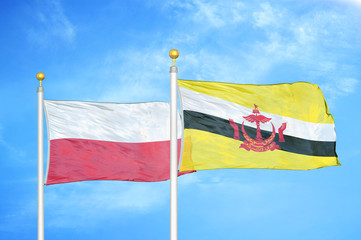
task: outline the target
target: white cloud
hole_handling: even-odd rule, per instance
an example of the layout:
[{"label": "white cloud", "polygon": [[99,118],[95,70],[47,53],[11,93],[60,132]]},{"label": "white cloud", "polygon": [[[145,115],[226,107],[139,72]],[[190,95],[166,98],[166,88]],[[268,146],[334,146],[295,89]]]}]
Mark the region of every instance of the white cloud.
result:
[{"label": "white cloud", "polygon": [[[198,80],[220,81],[246,83],[269,83],[269,73],[275,68],[284,64],[291,64],[302,70],[307,78],[302,80],[320,83],[335,75],[341,79],[346,70],[342,70],[345,66],[337,53],[333,54],[332,50],[336,48],[350,49],[356,47],[361,38],[354,23],[354,18],[341,11],[331,8],[325,10],[311,9],[300,15],[284,7],[267,2],[261,3],[245,3],[230,0],[224,1],[186,0],[187,1],[174,0],[158,4],[164,7],[166,11],[171,10],[171,15],[177,11],[179,21],[174,21],[176,32],[170,31],[168,35],[161,35],[149,40],[149,48],[133,49],[119,49],[111,52],[103,58],[103,65],[99,66],[99,60],[95,64],[89,78],[97,78],[97,87],[92,92],[93,96],[91,100],[102,101],[133,102],[154,101],[152,100],[169,101],[169,77],[168,68],[171,64],[166,46],[179,47],[181,57],[177,60],[179,68],[178,78]],[[243,46],[246,30],[257,31],[253,37],[255,41]],[[224,32],[232,36],[230,40],[223,36]],[[232,25],[232,34],[228,33],[228,25]],[[212,41],[211,45],[206,43]]]},{"label": "white cloud", "polygon": [[313,32],[313,28],[312,27],[303,25],[304,26],[298,26],[293,29],[294,34],[297,41],[300,45],[312,44],[312,42],[316,40]]},{"label": "white cloud", "polygon": [[342,97],[344,97],[352,94],[355,93],[359,83],[359,80],[358,80],[354,78],[334,78],[328,82],[321,84],[320,85],[321,90],[327,95],[327,102],[329,106],[334,107],[337,98]]},{"label": "white cloud", "polygon": [[193,21],[202,21],[208,23],[212,26],[219,28],[225,26],[226,24],[230,24],[239,23],[243,19],[240,13],[243,9],[243,4],[239,2],[230,2],[228,7],[223,1],[221,6],[218,2],[212,3],[200,0],[195,0],[194,3],[197,10],[194,16]]},{"label": "white cloud", "polygon": [[[332,49],[336,47],[351,49],[361,39],[359,33],[355,32],[358,28],[353,28],[355,19],[339,9],[330,8],[326,10],[311,9],[300,15],[284,7],[271,2],[255,3],[246,3],[231,0],[223,1],[188,0],[184,1],[173,0],[165,3],[159,3],[173,18],[175,14],[180,21],[175,21],[176,35],[173,31],[167,36],[162,36],[162,42],[167,43],[172,43],[175,47],[180,46],[180,57],[177,61],[180,67],[178,76],[185,79],[238,82],[247,83],[262,83],[267,82],[268,73],[282,64],[291,64],[301,69],[308,75],[306,81],[311,81],[317,79],[326,79],[338,72],[344,67],[337,54],[333,54]],[[164,74],[164,66],[169,66],[168,49],[156,47],[147,52],[147,56],[143,56],[144,49],[137,51],[123,51],[119,50],[117,54],[111,53],[109,57],[109,69],[119,65],[113,75],[117,78],[99,99],[103,100],[118,99],[122,101],[133,99],[144,101],[153,97],[162,96],[162,100],[170,94],[164,91],[168,86],[168,74]],[[256,40],[246,46],[242,44],[248,30],[255,31],[257,35],[252,36]],[[153,86],[150,82],[162,80],[162,88]],[[139,86],[146,86],[146,91],[140,93]],[[228,34],[233,38],[229,40],[222,35]],[[146,69],[141,74],[137,69]],[[232,34],[228,32],[231,24]],[[212,44],[204,44],[212,40]],[[155,40],[150,45],[155,45]]]},{"label": "white cloud", "polygon": [[264,3],[260,5],[261,9],[254,12],[254,25],[258,27],[263,32],[266,39],[255,42],[248,52],[247,63],[249,71],[249,77],[256,80],[268,74],[267,72],[283,64],[291,64],[303,70],[303,74],[307,76],[307,79],[301,79],[307,81],[315,81],[321,84],[323,80],[328,81],[336,77],[342,79],[342,75],[348,74],[355,71],[352,66],[347,66],[341,57],[344,56],[338,52],[360,49],[361,37],[355,25],[357,18],[353,15],[335,8],[330,8],[326,10],[313,9],[301,15],[298,15],[282,7],[272,5],[269,3]]},{"label": "white cloud", "polygon": [[[197,171],[197,180],[193,182],[191,187],[179,188],[186,195],[192,195],[191,199],[181,199],[180,202],[181,205],[187,206],[188,212],[198,211],[200,220],[210,227],[219,227],[219,218],[225,226],[241,224],[244,219],[253,220],[272,216],[278,212],[281,205],[285,209],[290,207],[287,203],[288,199],[283,201],[283,204],[279,204],[279,197],[274,198],[274,192],[280,192],[280,189],[287,191],[294,187],[293,183],[289,182],[277,182],[269,183],[258,181],[250,182],[246,180],[239,181],[239,173],[233,175],[232,171],[222,170],[214,170],[210,171]],[[202,203],[202,208],[194,203]],[[240,213],[243,218],[238,218]],[[267,199],[266,203],[263,199]],[[205,212],[207,214],[201,214]]]},{"label": "white cloud", "polygon": [[361,7],[361,0],[332,0],[330,1],[335,1],[343,3],[351,4],[355,6]]},{"label": "white cloud", "polygon": [[355,92],[356,92],[356,89],[359,82],[359,80],[352,78],[343,78],[339,79],[336,79],[325,84],[324,85],[325,89],[334,95],[339,95],[346,96]]},{"label": "white cloud", "polygon": [[[104,79],[99,79],[99,83],[101,83],[101,94],[96,100],[98,101],[135,102],[154,101],[155,98],[158,101],[166,101],[169,97],[169,91],[167,91],[169,84],[169,68],[172,63],[168,55],[169,50],[156,48],[151,49],[133,50],[120,50],[109,54],[105,59],[105,66],[99,70],[99,74]],[[147,55],[143,53],[147,51]]]},{"label": "white cloud", "polygon": [[83,182],[51,186],[45,187],[45,206],[47,218],[47,225],[54,227],[65,228],[73,228],[95,226],[101,221],[106,219],[119,218],[130,213],[134,217],[140,214],[146,214],[161,207],[169,201],[169,186],[168,182],[147,183],[132,182],[106,181],[96,182],[93,181],[89,182]]},{"label": "white cloud", "polygon": [[259,27],[263,27],[271,25],[272,26],[279,26],[281,23],[281,21],[280,21],[283,17],[281,12],[276,9],[271,7],[271,6],[268,2],[266,3],[261,4],[262,11],[257,11],[253,13],[253,15],[255,22],[255,26]]},{"label": "white cloud", "polygon": [[345,78],[340,80],[340,83],[338,83],[338,87],[341,91],[342,92],[346,94],[354,93],[356,88],[359,81],[357,79],[351,78]]},{"label": "white cloud", "polygon": [[[194,23],[199,23],[205,25],[207,29],[208,27],[219,28],[223,27],[229,24],[238,24],[244,20],[244,4],[240,1],[234,1],[230,0],[224,1],[218,1],[196,0],[187,0],[183,1],[179,0],[172,0],[174,1],[169,1],[165,4],[165,8],[168,9],[179,8],[183,10],[187,11],[187,14]],[[181,16],[181,14],[178,15]]]},{"label": "white cloud", "polygon": [[[263,73],[257,69],[249,69],[251,63],[245,63],[244,61],[240,61],[232,55],[223,55],[222,57],[216,52],[211,49],[199,48],[199,50],[188,53],[184,53],[182,56],[182,60],[180,61],[178,78],[192,80],[215,81],[223,82],[244,83],[244,84],[251,83],[255,83],[256,77],[253,77],[258,73]],[[244,54],[238,49],[234,49],[233,52],[235,55],[240,54],[237,56],[243,57]],[[260,59],[253,59],[252,64],[256,61],[260,61]]]},{"label": "white cloud", "polygon": [[28,38],[32,41],[39,44],[44,45],[48,45],[54,39],[60,39],[68,43],[72,43],[75,38],[76,33],[75,28],[65,14],[60,0],[53,0],[44,2],[38,4],[38,8],[35,12],[38,23],[35,27],[30,28],[28,31]]},{"label": "white cloud", "polygon": [[2,127],[0,125],[0,147],[3,146],[6,150],[10,152],[9,156],[16,157],[24,157],[26,155],[25,151],[24,151],[13,146],[6,141],[3,137],[2,131],[3,131]]},{"label": "white cloud", "polygon": [[[7,232],[15,235],[20,235],[21,231],[24,235],[28,235],[21,230],[26,231],[25,229],[33,228],[33,224],[28,220],[33,220],[28,216],[36,216],[37,203],[28,199],[31,197],[29,197],[26,202],[24,201],[16,207],[18,208],[12,212],[2,212],[0,215],[1,216],[0,223],[0,233],[3,232]],[[36,221],[36,217],[34,217],[35,222]],[[13,210],[13,207],[9,208]]]},{"label": "white cloud", "polygon": [[[236,30],[231,35],[241,43],[243,35],[237,33],[256,25],[256,30],[259,35],[254,42],[245,48],[240,44],[223,39],[219,40],[218,35],[222,35],[225,28],[221,26],[221,21],[217,24],[207,23],[211,26],[218,28],[219,32],[215,36],[213,30],[205,28],[200,32],[194,32],[191,25],[187,30],[190,41],[185,41],[191,51],[182,56],[183,64],[180,73],[181,78],[222,81],[249,83],[263,83],[267,81],[268,74],[276,67],[286,64],[291,64],[302,71],[307,78],[299,80],[322,83],[323,79],[327,80],[337,75],[341,76],[347,71],[339,72],[346,67],[337,53],[333,53],[334,47],[347,50],[355,47],[361,40],[360,35],[355,27],[355,17],[338,9],[330,8],[326,10],[312,9],[300,15],[280,6],[266,2],[256,6],[249,4],[243,4],[240,12],[243,16],[243,21],[234,25]],[[205,22],[206,16],[211,16],[215,9],[227,8],[233,4],[221,3],[214,3],[210,4],[204,1],[190,1],[182,2],[174,1],[170,4],[180,7],[184,10],[183,19],[192,18],[195,11],[203,17],[196,17],[203,20],[198,22]],[[203,44],[204,39],[210,39],[218,44],[211,49]],[[189,10],[193,6],[198,10]],[[202,8],[197,7],[197,4],[202,4]],[[219,14],[215,21],[221,19]],[[190,78],[186,75],[191,71]],[[181,37],[186,32],[180,32]],[[247,14],[254,18],[247,18]],[[225,18],[225,22],[230,21]],[[221,58],[219,52],[223,54]]]}]

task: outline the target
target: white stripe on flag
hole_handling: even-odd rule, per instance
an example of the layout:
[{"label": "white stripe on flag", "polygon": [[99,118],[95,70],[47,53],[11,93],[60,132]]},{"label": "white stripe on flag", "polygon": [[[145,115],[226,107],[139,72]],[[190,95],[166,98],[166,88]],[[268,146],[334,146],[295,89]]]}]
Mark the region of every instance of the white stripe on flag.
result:
[{"label": "white stripe on flag", "polygon": [[[47,116],[49,140],[68,138],[72,138],[98,140],[130,143],[163,141],[170,140],[170,107],[169,103],[163,102],[154,102],[127,104],[111,103],[103,103],[72,101],[60,101],[44,100],[45,110]],[[181,127],[178,127],[178,136],[181,137],[182,133]],[[179,114],[178,116],[178,122],[180,122]]]},{"label": "white stripe on flag", "polygon": [[[182,103],[183,110],[188,110],[202,113],[218,117],[227,120],[231,119],[235,122],[241,124],[244,122],[245,126],[255,127],[255,124],[244,120],[243,116],[252,115],[252,109],[215,97],[194,91],[181,87],[179,87]],[[271,121],[277,129],[283,123],[287,123],[287,127],[283,134],[285,135],[292,136],[304,139],[318,141],[336,141],[336,134],[334,128],[334,124],[324,124],[307,122],[288,117],[277,115],[260,111],[262,115],[272,119]],[[271,124],[262,124],[261,129],[273,132]]]}]

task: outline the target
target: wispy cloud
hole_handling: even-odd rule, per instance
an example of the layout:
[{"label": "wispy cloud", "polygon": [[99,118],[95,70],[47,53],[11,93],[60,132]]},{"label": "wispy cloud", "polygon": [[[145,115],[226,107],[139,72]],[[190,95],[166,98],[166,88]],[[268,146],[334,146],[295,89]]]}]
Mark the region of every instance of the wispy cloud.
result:
[{"label": "wispy cloud", "polygon": [[28,37],[30,41],[46,46],[50,44],[51,41],[55,39],[59,39],[67,43],[70,43],[74,41],[76,35],[76,31],[74,26],[65,14],[60,0],[52,0],[39,3],[38,4],[35,11],[37,24],[33,27],[28,30]]},{"label": "wispy cloud", "polygon": [[[356,67],[345,62],[347,54],[340,51],[361,51],[361,36],[355,24],[357,20],[355,16],[339,9],[331,8],[324,9],[311,8],[301,14],[271,2],[251,3],[228,0],[224,2],[219,2],[200,0],[189,0],[183,1],[173,0],[165,2],[155,2],[166,12],[170,10],[170,16],[179,18],[172,18],[175,30],[156,36],[148,41],[147,47],[141,48],[115,49],[104,56],[100,56],[93,68],[90,78],[98,78],[96,90],[92,91],[92,100],[103,101],[136,102],[155,100],[168,101],[169,97],[169,81],[168,68],[170,61],[168,54],[169,48],[163,47],[171,45],[179,49],[182,56],[177,60],[180,71],[178,77],[186,79],[220,81],[246,83],[271,83],[293,81],[295,75],[302,71],[303,77],[296,80],[310,81],[322,85],[324,81],[328,82],[336,76],[338,79],[351,78],[358,79],[352,73],[358,72]],[[290,76],[269,75],[280,66],[288,67],[292,65],[294,71],[288,71]],[[65,27],[67,20],[59,2],[54,2],[58,5],[59,19],[63,19]],[[247,38],[249,34],[254,34],[250,37],[257,40],[244,44],[243,39]],[[83,80],[81,89],[86,88]],[[73,28],[70,22],[69,27]],[[224,36],[228,34],[229,38]]]},{"label": "wispy cloud", "polygon": [[[182,12],[186,11],[193,23],[201,23],[208,27],[217,28],[223,27],[229,24],[237,24],[243,21],[244,19],[243,13],[244,9],[244,4],[240,1],[217,1],[195,0],[188,0],[184,1],[177,0],[169,1],[165,4],[165,8],[179,8]],[[178,15],[181,16],[181,14]]]},{"label": "wispy cloud", "polygon": [[329,106],[334,107],[336,100],[340,97],[347,96],[352,94],[356,92],[359,84],[359,80],[352,78],[336,78],[326,83],[321,84],[320,87],[323,91],[323,92],[327,94],[327,101]]},{"label": "wispy cloud", "polygon": [[[185,205],[189,212],[198,211],[200,215],[199,218],[209,227],[220,227],[220,223],[219,219],[222,219],[222,226],[244,224],[245,219],[250,220],[262,219],[266,217],[274,216],[279,210],[279,198],[274,196],[273,191],[279,192],[280,189],[292,189],[294,183],[286,182],[282,182],[274,183],[241,181],[233,176],[229,172],[224,174],[220,173],[216,174],[212,171],[198,171],[195,181],[193,180],[190,187],[180,187],[180,192],[186,195],[190,195],[193,197],[180,201],[180,208]],[[289,208],[287,200],[280,200],[284,201],[283,208]],[[201,203],[202,207],[194,203]],[[242,215],[241,219],[238,214]]]},{"label": "wispy cloud", "polygon": [[276,9],[271,7],[272,6],[268,3],[263,3],[259,6],[261,6],[261,11],[255,11],[253,14],[254,22],[255,26],[259,27],[263,27],[271,25],[274,26],[276,25],[280,26],[281,22],[278,20],[282,19],[282,13]]},{"label": "wispy cloud", "polygon": [[328,0],[331,1],[343,3],[350,4],[354,6],[361,7],[361,1],[359,0]]},{"label": "wispy cloud", "polygon": [[15,147],[7,142],[3,137],[3,129],[0,125],[0,147],[3,147],[10,153],[9,156],[16,157],[24,157],[26,155],[25,151],[22,150],[16,147]]},{"label": "wispy cloud", "polygon": [[[358,20],[357,16],[339,8],[331,7],[326,9],[310,8],[301,14],[284,7],[273,2],[253,3],[247,3],[239,1],[213,2],[196,0],[192,1],[170,1],[165,4],[166,8],[179,16],[183,20],[177,23],[179,26],[187,25],[186,31],[179,31],[168,38],[170,42],[177,42],[189,51],[182,56],[183,62],[181,76],[191,75],[190,79],[225,81],[248,83],[269,83],[270,79],[276,77],[269,74],[281,65],[292,66],[297,74],[302,70],[303,77],[298,80],[321,83],[337,75],[341,80],[346,75],[356,71],[356,67],[347,65],[344,60],[347,51],[354,51],[356,47],[360,52],[361,35],[355,25]],[[277,76],[279,82],[290,81],[295,78],[291,76]],[[242,39],[248,39],[248,35],[257,40],[244,46]],[[212,42],[212,48],[208,48],[207,40]],[[224,36],[230,34],[231,38],[227,40]],[[199,31],[200,25],[204,27]],[[291,68],[288,73],[292,74]],[[342,70],[348,68],[347,72]],[[233,10],[238,14],[233,14]],[[213,22],[208,19],[213,18]],[[340,51],[345,51],[341,55]]]},{"label": "wispy cloud", "polygon": [[[115,48],[110,51],[99,56],[91,62],[87,68],[80,68],[76,76],[69,76],[65,75],[60,86],[56,86],[57,83],[51,82],[48,83],[49,88],[55,88],[63,92],[62,96],[66,95],[67,98],[85,101],[116,102],[128,103],[133,102],[160,101],[169,101],[169,68],[172,62],[168,55],[170,49],[157,46],[153,46],[148,48],[141,48],[135,49],[129,46],[127,49],[121,48]],[[80,94],[83,97],[79,98]]]},{"label": "wispy cloud", "polygon": [[341,91],[346,94],[354,93],[356,91],[356,87],[357,87],[359,81],[357,79],[349,78],[345,78],[340,80],[340,83],[338,83],[338,86]]},{"label": "wispy cloud", "polygon": [[[354,26],[357,21],[357,16],[331,8],[327,10],[320,10],[314,9],[302,15],[296,15],[288,10],[278,6],[274,6],[269,3],[264,3],[260,5],[260,9],[254,12],[253,17],[254,17],[253,24],[265,33],[266,39],[255,43],[250,49],[247,62],[251,70],[249,73],[250,78],[260,79],[260,77],[264,77],[267,72],[283,64],[289,65],[292,64],[296,68],[302,69],[304,80],[322,84],[336,78],[340,81],[347,79],[350,74],[357,72],[355,67],[347,64],[344,57],[348,51],[360,51],[361,35]],[[258,66],[259,71],[255,71],[255,66]],[[345,51],[341,55],[340,51]],[[343,96],[343,94],[334,96]],[[263,75],[258,72],[263,72]]]},{"label": "wispy cloud", "polygon": [[169,87],[169,79],[168,68],[163,66],[171,66],[171,60],[168,56],[168,49],[155,47],[154,48],[138,50],[131,49],[125,50],[121,49],[108,54],[105,58],[104,65],[99,71],[100,75],[105,79],[99,79],[102,84],[102,90],[101,95],[96,99],[100,101],[139,102],[150,101],[154,99],[161,101],[167,101],[169,97],[169,91],[164,90]]},{"label": "wispy cloud", "polygon": [[[353,25],[356,20],[345,12],[331,8],[324,10],[312,9],[300,15],[288,9],[270,2],[256,3],[246,3],[239,1],[213,2],[202,0],[192,0],[182,1],[175,0],[164,3],[159,3],[159,7],[163,7],[164,12],[171,10],[171,15],[176,14],[182,21],[174,20],[176,32],[171,31],[149,40],[148,47],[138,49],[132,48],[125,49],[121,48],[113,50],[104,56],[100,56],[103,60],[97,62],[97,66],[92,69],[92,77],[98,77],[98,85],[93,94],[93,100],[102,101],[137,102],[154,100],[169,101],[169,83],[168,68],[170,61],[168,54],[169,48],[163,47],[171,45],[180,49],[181,57],[177,60],[180,71],[178,77],[186,79],[220,81],[246,83],[270,83],[270,77],[275,84],[274,76],[268,74],[278,67],[291,64],[295,70],[301,69],[303,76],[299,80],[315,82],[321,84],[337,74],[339,79],[348,78],[356,78],[351,75],[345,76],[351,72],[355,72],[354,66],[346,66],[341,55],[337,53],[333,54],[335,48],[347,50],[353,49],[361,40],[361,36]],[[243,45],[242,39],[247,36],[246,32],[252,34],[256,41]],[[291,76],[276,76],[279,82],[291,81],[295,78]],[[228,39],[222,36],[229,33],[232,38]],[[212,41],[211,45],[207,45],[207,41]],[[87,87],[83,84],[82,89]]]},{"label": "wispy cloud", "polygon": [[131,213],[133,217],[140,214],[146,214],[157,209],[166,203],[168,199],[169,187],[167,182],[151,183],[115,182],[104,181],[106,182],[84,182],[50,186],[45,188],[46,209],[52,209],[47,214],[47,223],[49,226],[63,228],[74,228],[94,226],[100,221],[107,219],[116,218],[127,216]]},{"label": "wispy cloud", "polygon": [[[92,181],[88,182],[84,182],[46,186],[44,187],[45,219],[45,227],[53,229],[56,228],[78,229],[96,228],[100,222],[109,221],[109,219],[117,219],[121,220],[137,218],[139,216],[149,214],[160,209],[169,204],[169,182],[141,183],[142,182],[100,181]],[[20,235],[24,237],[28,235],[28,229],[33,227],[36,222],[37,208],[37,200],[32,196],[29,196],[15,200],[11,203],[10,207],[3,208],[0,212],[0,236],[2,232],[10,233],[15,236]],[[27,183],[36,183],[36,179],[26,179],[20,181]],[[12,181],[6,184],[19,184],[19,181]]]},{"label": "wispy cloud", "polygon": [[[10,205],[12,206],[16,205],[17,208],[10,213],[8,208],[6,211],[0,213],[0,235],[5,232],[6,233],[11,233],[15,237],[20,237],[17,239],[21,239],[20,236],[23,237],[29,235],[26,230],[33,227],[32,220],[36,222],[36,215],[37,203],[33,201],[28,198],[27,201],[21,199],[21,204],[17,205],[17,203]],[[14,207],[9,208],[14,210]]]},{"label": "wispy cloud", "polygon": [[[118,219],[122,220],[127,219],[136,218],[143,215],[151,214],[155,211],[169,206],[169,181],[148,183],[136,182],[108,181],[90,181],[83,182],[45,186],[44,193],[46,227],[53,228],[62,228],[79,229],[99,226],[99,223],[111,219]],[[21,232],[34,224],[28,219],[36,219],[37,202],[28,198],[21,198],[12,204],[14,210],[1,213],[0,222],[0,232]],[[190,174],[179,178],[179,187],[184,189],[201,181],[195,174]],[[17,184],[21,182],[36,184],[36,178],[8,182],[8,184]]]}]

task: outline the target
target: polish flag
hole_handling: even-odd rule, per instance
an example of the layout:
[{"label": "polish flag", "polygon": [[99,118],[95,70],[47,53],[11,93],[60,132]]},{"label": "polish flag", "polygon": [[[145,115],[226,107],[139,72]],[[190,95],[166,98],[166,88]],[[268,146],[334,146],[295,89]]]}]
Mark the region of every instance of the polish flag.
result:
[{"label": "polish flag", "polygon": [[[168,180],[170,176],[170,104],[163,102],[152,102],[128,104],[84,102],[76,101],[58,101],[44,100],[48,129],[49,149],[46,185],[91,180],[115,180],[148,182]],[[178,139],[178,162],[181,145],[181,139]],[[178,127],[178,136],[182,136],[182,129]]]}]

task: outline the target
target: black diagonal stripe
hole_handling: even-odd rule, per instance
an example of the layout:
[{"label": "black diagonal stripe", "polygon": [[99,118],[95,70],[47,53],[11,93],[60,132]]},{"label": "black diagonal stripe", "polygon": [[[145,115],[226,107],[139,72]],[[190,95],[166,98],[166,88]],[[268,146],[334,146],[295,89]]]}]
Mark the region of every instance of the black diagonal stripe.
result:
[{"label": "black diagonal stripe", "polygon": [[[277,133],[274,141],[279,145],[282,150],[294,153],[307,155],[314,156],[319,156],[336,157],[335,142],[315,141],[284,135],[285,142],[278,142],[278,133]],[[206,131],[216,134],[231,138],[235,137],[234,136],[234,129],[230,124],[228,118],[227,120],[210,115],[192,111],[184,111],[184,125],[185,129],[194,129]],[[251,138],[256,139],[256,128],[244,126],[247,133]],[[266,139],[272,135],[270,131],[261,130],[262,137]],[[239,128],[239,136],[241,141],[245,140],[242,133],[242,128],[241,124],[237,124]],[[291,125],[286,127],[292,127]]]}]

